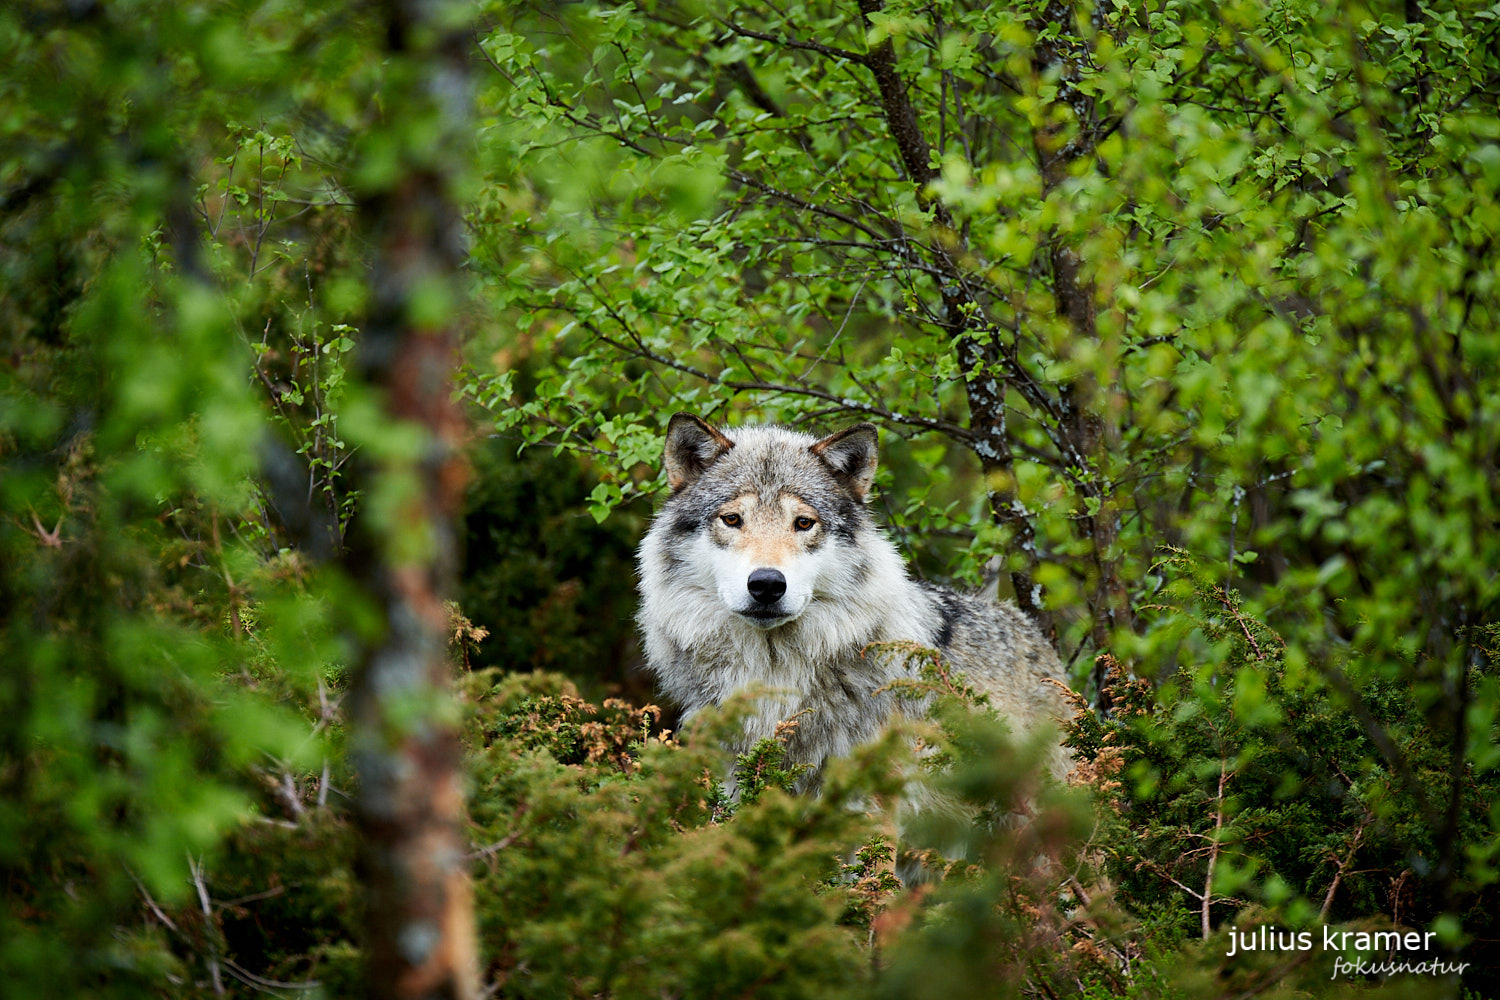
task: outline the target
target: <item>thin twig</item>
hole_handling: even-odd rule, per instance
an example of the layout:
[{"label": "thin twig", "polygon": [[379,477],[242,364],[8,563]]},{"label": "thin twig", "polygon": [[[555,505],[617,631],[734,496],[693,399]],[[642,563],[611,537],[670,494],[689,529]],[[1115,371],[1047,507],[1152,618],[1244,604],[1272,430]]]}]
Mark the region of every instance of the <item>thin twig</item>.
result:
[{"label": "thin twig", "polygon": [[867,59],[864,54],[816,43],[787,38],[782,38],[750,29],[729,21],[721,19],[720,23],[736,35],[769,42],[782,47],[809,51],[862,65],[866,64]]},{"label": "thin twig", "polygon": [[211,903],[201,867],[189,854],[188,859],[190,872],[196,889],[206,924],[204,937],[208,945],[209,952],[206,960],[213,986],[213,990],[216,995],[225,995],[216,945],[214,940],[215,926]]},{"label": "thin twig", "polygon": [[1214,831],[1212,835],[1204,888],[1202,896],[1201,927],[1203,940],[1208,940],[1211,930],[1211,905],[1213,900],[1212,889],[1214,875],[1220,846],[1219,835],[1223,827],[1224,813],[1224,795],[1227,776],[1227,759],[1221,759],[1221,771],[1218,784]]},{"label": "thin twig", "polygon": [[1348,873],[1366,830],[1374,819],[1374,813],[1366,809],[1365,816],[1356,830],[1345,856],[1339,863],[1333,879],[1327,891],[1319,912],[1319,921],[1325,921],[1338,888],[1344,875]]},{"label": "thin twig", "polygon": [[172,932],[177,933],[178,929],[175,923],[161,909],[143,883],[135,874],[126,870],[137,886],[149,908],[159,921]]},{"label": "thin twig", "polygon": [[229,959],[225,959],[225,968],[232,975],[253,989],[275,995],[273,991],[279,989],[307,990],[322,987],[321,981],[313,980],[290,982],[275,980],[260,976],[250,972]]}]

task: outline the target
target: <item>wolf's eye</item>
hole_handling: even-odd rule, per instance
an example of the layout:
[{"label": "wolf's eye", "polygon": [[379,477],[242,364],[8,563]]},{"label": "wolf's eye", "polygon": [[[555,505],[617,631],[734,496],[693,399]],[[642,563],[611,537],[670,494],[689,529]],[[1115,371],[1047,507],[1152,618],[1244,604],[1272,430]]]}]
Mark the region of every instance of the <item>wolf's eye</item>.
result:
[{"label": "wolf's eye", "polygon": [[799,531],[809,531],[816,523],[815,519],[805,516],[799,516],[794,521],[795,528]]},{"label": "wolf's eye", "polygon": [[741,527],[742,519],[739,514],[731,513],[721,515],[721,521],[727,526],[733,528]]}]

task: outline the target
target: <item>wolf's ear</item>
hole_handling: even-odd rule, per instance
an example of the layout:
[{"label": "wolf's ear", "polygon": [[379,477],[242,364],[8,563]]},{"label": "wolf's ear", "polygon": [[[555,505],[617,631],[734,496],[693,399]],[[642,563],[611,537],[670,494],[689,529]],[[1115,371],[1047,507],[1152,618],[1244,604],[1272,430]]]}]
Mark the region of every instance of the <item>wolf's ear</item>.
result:
[{"label": "wolf's ear", "polygon": [[693,414],[679,411],[671,417],[667,431],[664,452],[664,464],[670,488],[675,492],[691,484],[717,459],[734,446],[734,442]]},{"label": "wolf's ear", "polygon": [[869,423],[860,423],[826,437],[811,446],[809,450],[826,464],[838,480],[848,488],[857,499],[864,499],[872,483],[877,465],[877,428]]}]

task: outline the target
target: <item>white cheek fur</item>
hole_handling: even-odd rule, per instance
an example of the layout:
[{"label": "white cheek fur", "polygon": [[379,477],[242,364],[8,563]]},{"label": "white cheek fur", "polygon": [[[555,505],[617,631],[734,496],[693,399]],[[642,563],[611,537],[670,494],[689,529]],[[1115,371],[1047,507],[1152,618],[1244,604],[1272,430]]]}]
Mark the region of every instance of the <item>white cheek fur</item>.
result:
[{"label": "white cheek fur", "polygon": [[[847,575],[842,565],[844,561],[833,556],[834,544],[827,543],[814,552],[797,554],[787,561],[774,567],[786,577],[787,589],[780,603],[790,618],[795,618],[805,611],[816,595],[838,589],[829,587],[828,582]],[[747,586],[750,574],[763,565],[733,550],[719,547],[703,536],[699,541],[694,554],[699,564],[710,568],[713,576],[714,588],[727,609],[737,612],[752,606]]]}]

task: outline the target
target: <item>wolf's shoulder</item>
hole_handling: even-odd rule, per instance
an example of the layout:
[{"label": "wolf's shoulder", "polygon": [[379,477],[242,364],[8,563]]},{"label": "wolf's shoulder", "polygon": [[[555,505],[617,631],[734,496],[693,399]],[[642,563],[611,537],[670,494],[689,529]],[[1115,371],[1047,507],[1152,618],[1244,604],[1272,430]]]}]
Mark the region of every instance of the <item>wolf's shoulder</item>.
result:
[{"label": "wolf's shoulder", "polygon": [[966,593],[922,581],[918,586],[935,609],[937,624],[932,643],[976,690],[989,696],[992,707],[1002,716],[1026,729],[1038,724],[1056,723],[1070,714],[1061,685],[1066,684],[1066,672],[1054,648],[1037,623],[1010,601],[997,601],[983,594]]},{"label": "wolf's shoulder", "polygon": [[929,581],[915,581],[917,587],[932,606],[940,620],[936,646],[943,648],[965,639],[972,641],[1046,641],[1035,621],[1019,609],[1013,601],[995,599],[987,594],[963,591]]}]

